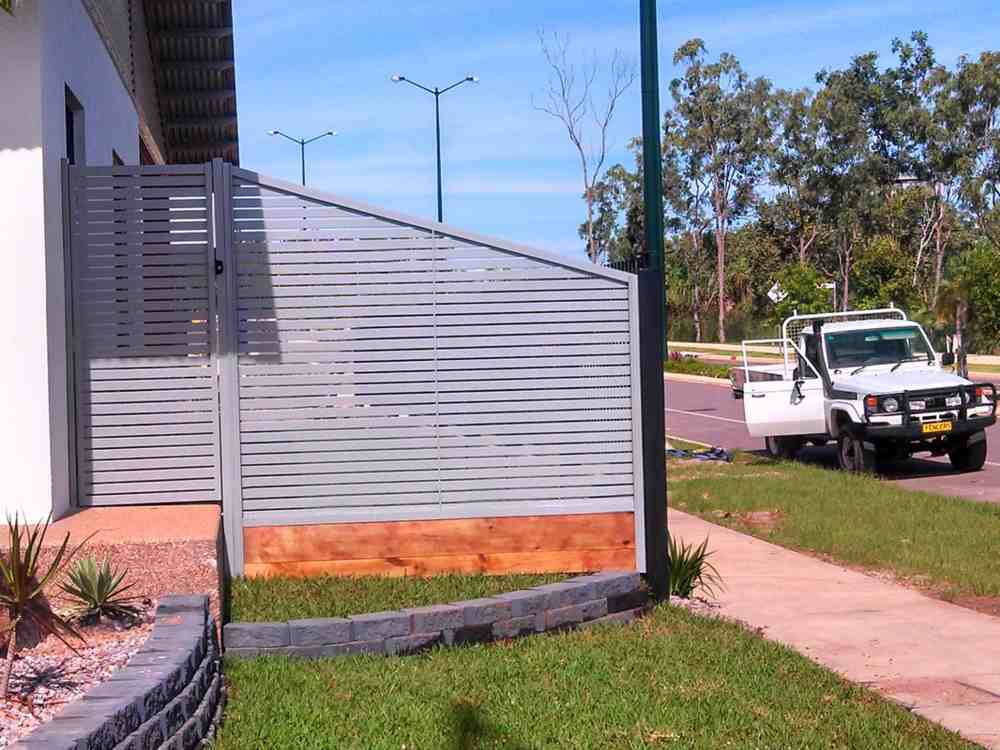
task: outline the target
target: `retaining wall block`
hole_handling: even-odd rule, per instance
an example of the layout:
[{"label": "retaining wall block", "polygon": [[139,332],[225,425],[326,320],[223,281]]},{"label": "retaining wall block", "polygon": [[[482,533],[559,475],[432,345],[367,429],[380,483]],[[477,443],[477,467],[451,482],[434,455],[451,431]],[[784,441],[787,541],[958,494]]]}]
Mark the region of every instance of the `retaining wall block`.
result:
[{"label": "retaining wall block", "polygon": [[525,590],[499,595],[495,598],[507,602],[510,606],[510,614],[512,618],[518,618],[530,615],[535,615],[544,610],[548,595],[544,592],[532,590]]},{"label": "retaining wall block", "polygon": [[288,622],[282,623],[231,623],[226,625],[224,629],[224,638],[227,650],[231,648],[245,649],[247,648],[272,649],[290,645],[290,630]]},{"label": "retaining wall block", "polygon": [[472,626],[491,625],[497,621],[510,618],[512,613],[511,603],[500,598],[480,598],[459,603],[455,605],[462,608],[464,615],[464,626]]},{"label": "retaining wall block", "polygon": [[596,598],[606,598],[620,595],[639,590],[642,584],[640,574],[633,572],[608,572],[595,575],[591,577],[594,581]]},{"label": "retaining wall block", "polygon": [[493,638],[492,624],[483,624],[485,625],[467,626],[443,631],[443,639],[446,646],[459,646],[490,642]]},{"label": "retaining wall block", "polygon": [[545,630],[555,630],[570,627],[580,623],[584,620],[583,608],[579,605],[571,605],[569,606],[547,610],[545,614]]},{"label": "retaining wall block", "polygon": [[417,634],[424,634],[462,627],[465,623],[463,610],[460,606],[448,605],[436,605],[424,607],[404,609],[403,612],[411,617],[411,632]]},{"label": "retaining wall block", "polygon": [[649,601],[648,594],[645,590],[638,590],[619,595],[608,597],[608,611],[611,613],[640,608],[647,606]]},{"label": "retaining wall block", "polygon": [[541,616],[544,629],[544,613],[522,616],[499,621],[493,624],[493,637],[501,640],[517,638],[521,636],[538,632],[539,616]]},{"label": "retaining wall block", "polygon": [[290,645],[295,646],[317,646],[349,642],[352,638],[351,621],[346,618],[327,618],[323,619],[309,619],[297,620],[289,622],[290,630]]},{"label": "retaining wall block", "polygon": [[605,598],[583,603],[579,606],[583,616],[584,621],[593,620],[608,615],[608,600]]},{"label": "retaining wall block", "polygon": [[390,638],[385,640],[385,654],[392,655],[411,654],[430,649],[443,643],[443,633],[439,632],[425,633]]},{"label": "retaining wall block", "polygon": [[352,629],[352,640],[358,642],[371,641],[406,635],[410,633],[411,620],[410,616],[400,611],[389,611],[376,613],[353,616],[349,618]]},{"label": "retaining wall block", "polygon": [[540,586],[532,590],[546,594],[545,610],[558,609],[592,600],[598,598],[596,592],[596,584],[593,580],[579,579],[572,579],[566,581]]}]

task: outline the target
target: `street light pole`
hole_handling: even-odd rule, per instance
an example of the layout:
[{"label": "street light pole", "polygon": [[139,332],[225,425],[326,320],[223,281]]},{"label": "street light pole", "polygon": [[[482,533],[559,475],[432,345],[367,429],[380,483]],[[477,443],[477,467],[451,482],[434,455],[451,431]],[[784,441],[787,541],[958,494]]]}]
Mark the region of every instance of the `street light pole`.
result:
[{"label": "street light pole", "polygon": [[443,191],[442,168],[441,143],[440,98],[443,94],[465,83],[478,83],[480,78],[471,75],[443,89],[436,87],[432,89],[414,81],[402,75],[397,74],[390,77],[393,82],[405,82],[434,96],[435,100],[436,140],[437,197],[437,206],[438,222],[443,224]]},{"label": "street light pole", "polygon": [[300,149],[301,167],[301,182],[304,187],[306,183],[306,175],[305,146],[324,137],[330,137],[339,135],[334,131],[328,131],[312,138],[308,139],[295,138],[279,130],[272,130],[267,133],[271,136],[279,135],[299,145]]}]

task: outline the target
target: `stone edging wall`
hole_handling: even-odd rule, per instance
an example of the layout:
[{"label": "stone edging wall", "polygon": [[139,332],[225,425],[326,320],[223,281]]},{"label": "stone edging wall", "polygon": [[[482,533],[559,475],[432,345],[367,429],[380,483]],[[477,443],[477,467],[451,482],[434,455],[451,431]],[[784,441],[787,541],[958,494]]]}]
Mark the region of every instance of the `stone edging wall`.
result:
[{"label": "stone edging wall", "polygon": [[69,705],[49,722],[14,745],[10,750],[191,750],[213,732],[222,707],[222,680],[215,624],[208,613],[208,596],[170,596],[160,599],[151,636],[125,667]]},{"label": "stone edging wall", "polygon": [[330,619],[314,619],[275,623],[231,623],[224,626],[223,637],[226,656],[251,657],[273,654],[281,654],[307,658],[324,658],[350,654],[407,654],[440,645],[449,646],[508,639],[531,634],[605,622],[631,622],[649,603],[638,573],[611,572],[579,577],[526,590],[463,602]]}]

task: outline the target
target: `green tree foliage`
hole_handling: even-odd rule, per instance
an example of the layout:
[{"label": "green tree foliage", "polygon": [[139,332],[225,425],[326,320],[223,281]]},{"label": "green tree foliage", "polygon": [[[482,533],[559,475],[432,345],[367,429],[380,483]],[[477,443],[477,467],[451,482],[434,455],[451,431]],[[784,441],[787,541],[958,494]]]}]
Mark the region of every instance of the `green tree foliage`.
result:
[{"label": "green tree foliage", "polygon": [[832,306],[831,291],[822,287],[826,280],[816,269],[808,265],[796,263],[787,266],[776,275],[776,281],[786,296],[772,307],[771,322],[777,324],[793,314],[812,314],[829,312]]},{"label": "green tree foliage", "polygon": [[[1000,253],[1000,52],[983,52],[950,68],[938,62],[926,34],[918,31],[893,42],[891,58],[883,62],[874,51],[854,56],[845,67],[818,72],[814,90],[775,91],[766,78],[752,78],[728,52],[711,61],[701,40],[685,42],[674,55],[680,74],[670,85],[671,105],[664,117],[663,159],[667,261],[668,323],[671,337],[703,339],[761,331],[776,312],[766,293],[775,280],[786,279],[791,286],[805,278],[800,264],[808,265],[810,284],[838,283],[838,309],[898,304],[918,319],[933,323],[940,318],[939,339],[954,329],[956,304],[965,304],[968,320],[963,339],[983,353],[1000,349],[1000,325],[994,324],[989,284],[995,282],[988,252]],[[613,166],[596,188],[598,241],[609,258],[627,258],[643,253],[641,166]],[[830,290],[821,290],[817,304],[829,305]]]}]

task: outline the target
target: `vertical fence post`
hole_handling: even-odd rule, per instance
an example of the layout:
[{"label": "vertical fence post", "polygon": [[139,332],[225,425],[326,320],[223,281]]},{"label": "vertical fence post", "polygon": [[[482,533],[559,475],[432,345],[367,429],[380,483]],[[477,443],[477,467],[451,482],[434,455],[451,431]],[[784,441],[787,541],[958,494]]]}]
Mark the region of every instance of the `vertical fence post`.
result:
[{"label": "vertical fence post", "polygon": [[663,371],[666,354],[666,334],[664,276],[664,236],[658,64],[657,15],[655,0],[640,0],[644,189],[645,246],[650,268],[639,272],[643,423],[643,458],[646,536],[647,573],[655,598],[667,598],[669,575],[667,555],[665,437],[665,401]]},{"label": "vertical fence post", "polygon": [[243,575],[244,568],[242,477],[240,447],[237,301],[237,268],[233,242],[232,211],[232,166],[216,158],[212,163],[216,266],[215,283],[218,315],[217,320],[218,331],[216,356],[219,364],[219,391],[223,524],[229,575]]}]

